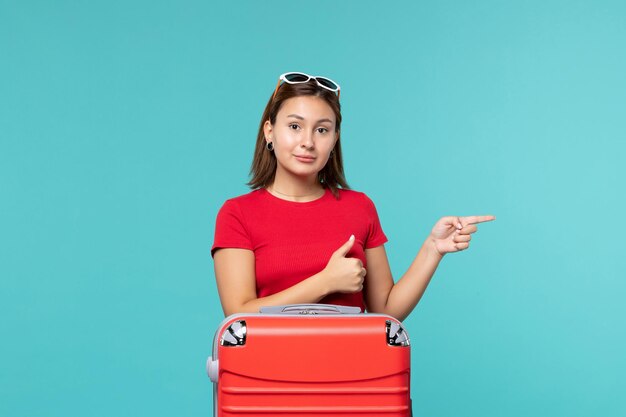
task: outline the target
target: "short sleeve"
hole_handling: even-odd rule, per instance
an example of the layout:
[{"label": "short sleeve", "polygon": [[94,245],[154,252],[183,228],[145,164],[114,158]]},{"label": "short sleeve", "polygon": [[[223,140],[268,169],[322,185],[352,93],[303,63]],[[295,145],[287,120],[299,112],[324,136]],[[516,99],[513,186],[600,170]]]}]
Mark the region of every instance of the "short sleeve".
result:
[{"label": "short sleeve", "polygon": [[240,209],[236,201],[231,200],[227,200],[218,212],[216,222],[214,242],[211,251],[211,255],[214,256],[215,251],[222,248],[237,248],[253,250],[253,246]]},{"label": "short sleeve", "polygon": [[372,200],[364,194],[367,213],[368,219],[369,220],[367,241],[365,243],[365,248],[368,249],[376,247],[381,245],[388,241],[388,240],[382,229],[378,214],[374,204]]}]

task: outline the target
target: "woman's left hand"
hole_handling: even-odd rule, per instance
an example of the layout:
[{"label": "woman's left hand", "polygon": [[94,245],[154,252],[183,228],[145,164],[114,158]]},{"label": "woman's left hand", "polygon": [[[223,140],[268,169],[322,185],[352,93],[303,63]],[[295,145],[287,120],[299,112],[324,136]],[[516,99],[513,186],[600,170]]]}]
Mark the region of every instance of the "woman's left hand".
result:
[{"label": "woman's left hand", "polygon": [[446,253],[462,251],[468,248],[471,240],[471,235],[477,231],[477,224],[483,222],[491,221],[495,220],[495,216],[488,215],[482,216],[474,216],[460,217],[450,216],[441,218],[432,229],[430,237],[433,241],[436,249],[441,256],[445,255]]}]

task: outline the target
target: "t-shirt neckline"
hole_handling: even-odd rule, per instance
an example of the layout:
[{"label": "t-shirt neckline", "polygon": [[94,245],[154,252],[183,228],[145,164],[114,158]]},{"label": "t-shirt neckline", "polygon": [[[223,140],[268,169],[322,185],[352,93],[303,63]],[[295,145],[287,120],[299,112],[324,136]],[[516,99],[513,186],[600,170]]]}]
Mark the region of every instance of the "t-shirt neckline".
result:
[{"label": "t-shirt neckline", "polygon": [[299,202],[287,200],[281,198],[274,195],[264,188],[259,189],[265,197],[270,200],[276,203],[290,206],[295,207],[308,207],[316,205],[321,203],[329,198],[332,194],[329,188],[325,187],[324,190],[324,194],[317,199],[305,202]]}]

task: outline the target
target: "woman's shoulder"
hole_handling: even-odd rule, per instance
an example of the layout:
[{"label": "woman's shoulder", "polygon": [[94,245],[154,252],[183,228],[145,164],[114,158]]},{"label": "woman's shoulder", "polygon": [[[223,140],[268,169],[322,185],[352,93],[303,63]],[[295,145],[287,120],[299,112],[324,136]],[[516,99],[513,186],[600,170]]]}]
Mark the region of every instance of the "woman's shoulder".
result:
[{"label": "woman's shoulder", "polygon": [[338,189],[339,195],[339,199],[345,199],[348,201],[364,201],[371,202],[371,199],[363,192],[351,189]]},{"label": "woman's shoulder", "polygon": [[255,203],[259,198],[262,193],[262,189],[256,189],[247,193],[232,197],[226,199],[223,204],[222,208],[230,208],[235,206],[240,207],[245,207]]}]

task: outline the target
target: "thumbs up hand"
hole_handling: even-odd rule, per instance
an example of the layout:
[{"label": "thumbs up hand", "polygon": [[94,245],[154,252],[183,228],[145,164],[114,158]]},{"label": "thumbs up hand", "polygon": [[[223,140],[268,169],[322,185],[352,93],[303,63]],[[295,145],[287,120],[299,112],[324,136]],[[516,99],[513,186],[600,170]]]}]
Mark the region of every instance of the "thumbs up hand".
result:
[{"label": "thumbs up hand", "polygon": [[352,293],[361,291],[363,287],[363,283],[366,272],[360,259],[347,257],[346,256],[354,245],[355,238],[353,234],[349,240],[340,247],[332,254],[328,263],[322,272],[327,279],[329,284],[329,292]]}]

